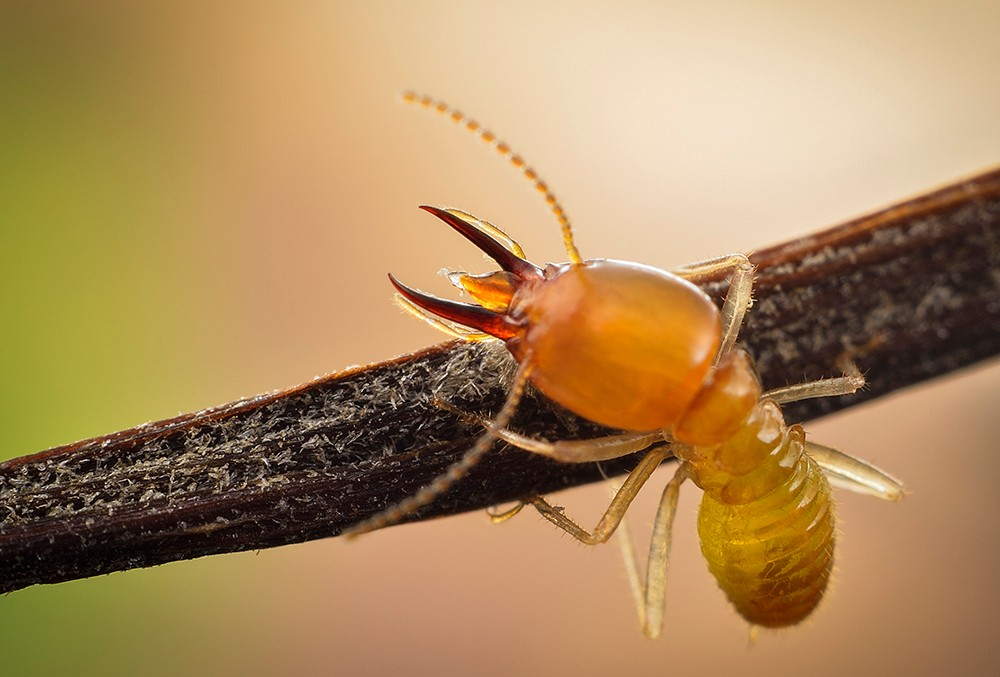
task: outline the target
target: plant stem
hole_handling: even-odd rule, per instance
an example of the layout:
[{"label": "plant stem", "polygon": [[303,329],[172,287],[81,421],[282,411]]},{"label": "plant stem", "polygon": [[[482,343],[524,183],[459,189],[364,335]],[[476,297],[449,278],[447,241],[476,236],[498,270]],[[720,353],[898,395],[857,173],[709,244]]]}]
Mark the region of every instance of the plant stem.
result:
[{"label": "plant stem", "polygon": [[[501,344],[452,342],[389,361],[323,378],[284,392],[256,397],[0,463],[0,592],[219,553],[251,550],[331,536],[412,494],[451,464],[482,430],[436,403],[443,400],[459,410],[487,415],[501,405],[513,364]],[[1000,170],[994,170],[817,234],[756,252],[751,258],[758,267],[754,304],[740,338],[754,356],[766,388],[837,374],[836,359],[849,352],[868,377],[868,388],[856,396],[799,402],[785,408],[790,421],[808,420],[972,364],[1000,353]],[[467,478],[409,521],[466,511],[597,480],[629,469],[637,461],[631,457],[600,464],[562,465],[528,453],[497,448]],[[549,440],[601,435],[602,430],[528,392],[512,427]],[[723,280],[705,286],[717,298],[724,289]]]}]

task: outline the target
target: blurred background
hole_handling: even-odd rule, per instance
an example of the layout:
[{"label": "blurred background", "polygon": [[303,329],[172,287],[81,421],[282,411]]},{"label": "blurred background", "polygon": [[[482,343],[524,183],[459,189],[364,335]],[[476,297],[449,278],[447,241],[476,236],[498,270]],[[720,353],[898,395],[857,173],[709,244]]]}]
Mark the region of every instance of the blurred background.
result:
[{"label": "blurred background", "polygon": [[[536,261],[564,260],[557,226],[531,188],[482,144],[430,114],[400,104],[399,94],[410,87],[450,101],[504,137],[542,173],[574,219],[582,254],[636,260],[664,268],[734,250],[751,250],[840,222],[1000,162],[1000,4],[848,2],[810,7],[794,2],[506,2],[2,3],[0,18],[0,458],[12,457],[300,382],[354,364],[381,360],[443,340],[393,307],[386,270],[425,290],[445,290],[438,268],[482,265],[473,248],[415,207],[424,203],[460,206],[509,230]],[[867,459],[903,478],[912,493],[897,506],[841,493],[838,565],[832,589],[818,612],[798,628],[763,633],[756,645],[707,572],[695,536],[696,489],[683,495],[669,577],[665,637],[650,643],[638,631],[617,547],[585,548],[528,513],[496,528],[481,513],[384,531],[350,543],[334,540],[180,563],[13,593],[0,599],[0,671],[7,675],[339,674],[689,674],[998,673],[1000,472],[996,444],[1000,369],[995,361],[811,425],[814,438]],[[589,527],[607,502],[607,488],[594,485],[557,498]],[[645,538],[663,476],[648,488],[631,524]]]}]

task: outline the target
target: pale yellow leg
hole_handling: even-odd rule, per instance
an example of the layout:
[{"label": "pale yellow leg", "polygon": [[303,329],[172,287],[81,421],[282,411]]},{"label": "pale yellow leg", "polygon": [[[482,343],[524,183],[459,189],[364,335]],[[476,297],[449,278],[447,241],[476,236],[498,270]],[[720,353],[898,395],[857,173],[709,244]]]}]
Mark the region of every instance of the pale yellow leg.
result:
[{"label": "pale yellow leg", "polygon": [[645,623],[644,611],[645,605],[643,586],[639,565],[639,560],[632,536],[627,514],[623,515],[616,533],[624,564],[631,594],[635,608],[639,614],[640,628],[644,627]]},{"label": "pale yellow leg", "polygon": [[486,511],[492,523],[499,524],[508,520],[519,514],[526,504],[523,502],[519,502],[513,507],[505,511],[498,513],[494,513],[490,507]]},{"label": "pale yellow leg", "polygon": [[[900,482],[875,466],[835,449],[807,441],[805,450],[822,468],[831,484],[837,487],[887,500],[896,501],[903,497],[904,489]],[[824,379],[788,386],[769,391],[763,395],[781,404],[807,399],[852,394],[865,385],[865,379],[853,362],[846,357],[837,361],[845,376]]]},{"label": "pale yellow leg", "polygon": [[[563,513],[561,509],[551,505],[541,497],[533,497],[523,502],[536,508],[543,517],[581,542],[590,545],[594,545],[606,542],[614,532],[637,493],[664,459],[672,455],[667,447],[661,446],[651,450],[630,473],[591,533],[588,532]],[[514,508],[515,515],[519,508]]]},{"label": "pale yellow leg", "polygon": [[651,639],[657,638],[661,632],[664,612],[666,576],[672,539],[672,531],[681,485],[691,476],[687,464],[682,463],[664,490],[655,519],[647,561],[645,580],[641,579],[638,557],[626,528],[619,535],[633,598],[635,602],[641,628],[645,635]]},{"label": "pale yellow leg", "polygon": [[735,343],[746,312],[751,304],[754,267],[745,255],[737,253],[689,264],[673,272],[679,276],[688,280],[702,278],[721,271],[731,271],[729,286],[722,308],[722,340],[716,362],[730,351]]},{"label": "pale yellow leg", "polygon": [[505,428],[511,420],[523,393],[531,370],[530,352],[524,359],[514,376],[511,388],[504,403],[493,422],[463,455],[460,459],[448,467],[445,472],[438,476],[411,496],[345,530],[342,535],[352,538],[364,533],[396,524],[406,516],[429,504],[468,474],[471,470],[494,445],[496,439],[492,428]]},{"label": "pale yellow leg", "polygon": [[827,378],[778,388],[767,392],[763,396],[774,400],[779,404],[785,404],[791,402],[807,399],[853,394],[865,385],[865,378],[851,360],[843,360],[838,363],[845,375],[841,377]]},{"label": "pale yellow leg", "polygon": [[[597,462],[617,458],[647,449],[657,444],[670,441],[665,431],[656,431],[647,433],[631,432],[581,440],[562,440],[551,442],[519,434],[504,427],[498,427],[494,421],[470,416],[454,409],[446,403],[438,403],[443,407],[468,418],[477,420],[491,435],[520,449],[566,463]],[[551,521],[558,520],[558,526],[565,528],[566,523],[573,524],[577,531],[565,529],[571,533],[586,533],[539,496],[519,503],[512,508],[499,513],[487,511],[492,523],[502,523],[517,515],[525,505],[532,504]],[[661,460],[671,455],[666,449]],[[632,471],[633,476],[642,464]],[[622,500],[626,498],[627,494],[622,494]],[[642,486],[640,482],[635,491]]]},{"label": "pale yellow leg", "polygon": [[721,271],[734,271],[738,268],[745,268],[752,273],[753,267],[746,255],[739,253],[732,253],[686,264],[674,270],[673,273],[685,279],[694,279],[711,276]]},{"label": "pale yellow leg", "polygon": [[[562,440],[551,442],[530,437],[516,433],[508,429],[492,428],[496,437],[520,449],[544,456],[566,463],[575,463],[594,462],[613,459],[643,450],[665,439],[663,432],[640,433],[630,432],[602,437],[579,440]],[[484,422],[488,427],[490,422]]]},{"label": "pale yellow leg", "polygon": [[806,441],[806,451],[826,473],[831,484],[837,487],[891,501],[898,501],[904,496],[904,489],[902,483],[875,466],[835,449]]}]

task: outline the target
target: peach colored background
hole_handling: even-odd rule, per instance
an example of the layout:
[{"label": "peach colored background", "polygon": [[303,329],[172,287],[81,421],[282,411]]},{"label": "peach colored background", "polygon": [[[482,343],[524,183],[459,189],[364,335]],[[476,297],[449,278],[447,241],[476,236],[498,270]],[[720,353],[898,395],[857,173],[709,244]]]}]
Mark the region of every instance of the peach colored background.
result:
[{"label": "peach colored background", "polygon": [[[574,220],[583,255],[625,258],[666,267],[732,250],[750,250],[852,217],[995,164],[1000,158],[1000,6],[990,0],[952,5],[881,1],[804,7],[792,2],[657,3],[299,2],[283,3],[6,3],[0,14],[0,454],[13,456],[299,382],[318,374],[420,348],[441,338],[392,307],[385,271],[424,288],[443,289],[437,269],[480,264],[470,246],[415,208],[426,202],[464,207],[508,229],[536,260],[563,260],[556,226],[529,186],[466,134],[397,101],[411,87],[451,100],[512,143],[552,184]],[[262,552],[219,557],[19,592],[0,599],[0,670],[5,674],[616,674],[981,674],[998,672],[1000,475],[996,439],[1000,374],[996,361],[811,426],[815,438],[869,459],[904,478],[913,493],[898,506],[842,494],[842,535],[834,587],[818,613],[799,628],[763,635],[756,647],[706,571],[693,531],[697,490],[683,496],[668,587],[666,636],[655,644],[639,636],[616,548],[583,548],[529,514],[492,528],[481,513],[385,531],[352,543],[329,540]],[[597,485],[557,498],[589,524],[607,498]],[[632,520],[637,532],[651,521],[652,488]]]}]

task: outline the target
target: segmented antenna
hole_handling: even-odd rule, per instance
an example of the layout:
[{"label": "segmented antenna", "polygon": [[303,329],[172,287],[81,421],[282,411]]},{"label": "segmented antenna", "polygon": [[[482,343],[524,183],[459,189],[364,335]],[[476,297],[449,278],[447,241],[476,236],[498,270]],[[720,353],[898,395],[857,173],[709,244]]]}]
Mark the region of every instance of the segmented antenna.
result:
[{"label": "segmented antenna", "polygon": [[349,538],[353,538],[365,533],[397,524],[406,516],[428,505],[452,486],[466,476],[493,447],[497,437],[495,430],[506,428],[511,421],[522,396],[531,370],[530,355],[520,364],[514,376],[511,388],[503,405],[493,421],[459,460],[454,463],[443,473],[411,496],[347,529],[341,534]]},{"label": "segmented antenna", "polygon": [[411,91],[403,93],[403,100],[408,103],[418,105],[424,108],[435,111],[478,137],[493,148],[527,179],[542,196],[559,222],[566,251],[570,260],[574,264],[582,263],[582,259],[574,243],[571,224],[567,215],[554,194],[522,157],[514,152],[508,144],[499,139],[496,135],[462,113],[443,102],[432,97]]}]

